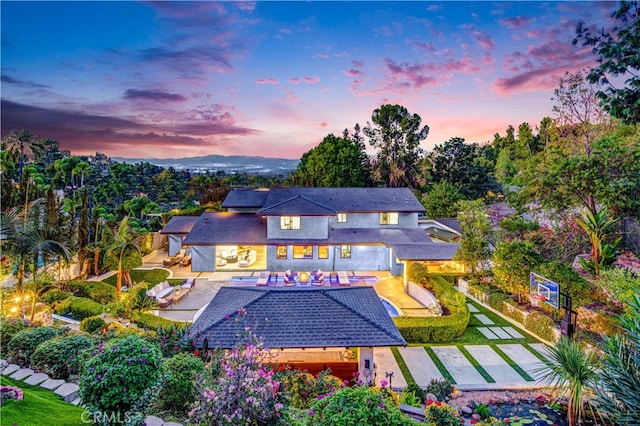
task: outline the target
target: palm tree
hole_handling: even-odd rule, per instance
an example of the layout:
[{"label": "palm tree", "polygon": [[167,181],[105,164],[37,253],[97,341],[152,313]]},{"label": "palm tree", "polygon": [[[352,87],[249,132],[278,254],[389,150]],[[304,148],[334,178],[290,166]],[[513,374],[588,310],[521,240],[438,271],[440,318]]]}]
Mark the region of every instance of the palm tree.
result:
[{"label": "palm tree", "polygon": [[31,311],[30,321],[33,322],[35,318],[35,311],[37,300],[48,290],[52,287],[52,278],[48,274],[44,274],[38,277],[37,278],[35,272],[33,275],[33,280],[29,281],[26,285],[26,293],[29,297],[31,304]]},{"label": "palm tree", "polygon": [[635,425],[640,424],[640,298],[638,294],[640,289],[636,289],[634,299],[630,304],[634,311],[632,317],[622,319],[621,328],[622,334],[606,338],[606,343],[602,348],[604,353],[603,365],[597,385],[595,405],[599,413],[603,414],[616,425]]},{"label": "palm tree", "polygon": [[564,337],[559,340],[548,351],[552,365],[541,370],[545,372],[541,379],[547,385],[568,396],[568,414],[569,426],[574,426],[583,414],[583,394],[586,389],[593,385],[598,376],[596,364],[596,358],[593,353],[586,350],[576,341]]},{"label": "palm tree", "polygon": [[[19,214],[15,208],[1,215],[0,226],[0,241],[3,251],[18,264],[16,276],[17,280],[16,288],[19,292],[23,290],[26,271],[30,269],[36,279],[40,259],[46,256],[53,257],[68,263],[70,257],[69,248],[57,241],[48,233],[31,222],[27,221],[28,209]],[[23,214],[25,218],[19,217]],[[36,203],[41,202],[37,199]]]},{"label": "palm tree", "polygon": [[122,220],[118,229],[114,236],[114,240],[105,253],[105,262],[110,269],[117,269],[117,275],[116,285],[117,295],[117,300],[120,300],[123,279],[126,284],[131,286],[131,279],[128,270],[142,266],[142,257],[136,241],[131,238],[131,230],[129,229],[128,218],[126,215]]},{"label": "palm tree", "polygon": [[598,276],[603,265],[603,246],[604,238],[608,235],[609,231],[618,219],[612,219],[606,207],[597,212],[595,213],[588,209],[581,210],[580,217],[576,218],[578,225],[584,229],[588,236],[590,241],[594,275]]},{"label": "palm tree", "polygon": [[42,149],[42,146],[38,140],[36,135],[32,134],[28,130],[22,129],[21,131],[13,130],[3,139],[3,148],[9,150],[15,150],[19,151],[19,176],[22,178],[25,157],[29,157],[28,152],[32,155]]}]

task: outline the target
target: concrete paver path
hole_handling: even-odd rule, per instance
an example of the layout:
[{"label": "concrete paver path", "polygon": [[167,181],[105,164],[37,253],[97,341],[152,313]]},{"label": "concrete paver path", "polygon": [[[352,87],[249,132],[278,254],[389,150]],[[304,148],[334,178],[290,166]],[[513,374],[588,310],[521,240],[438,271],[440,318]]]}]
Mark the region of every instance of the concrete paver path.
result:
[{"label": "concrete paver path", "polygon": [[466,345],[465,348],[490,376],[494,379],[496,383],[521,384],[526,383],[526,380],[515,370],[499,355],[488,345]]},{"label": "concrete paver path", "polygon": [[542,343],[533,343],[529,344],[529,346],[546,359],[550,361],[551,361],[549,353],[549,349],[548,346]]},{"label": "concrete paver path", "polygon": [[412,347],[398,347],[399,351],[416,383],[417,384],[422,387],[426,387],[432,379],[442,379],[443,377],[433,361],[426,352],[423,346],[414,346]]},{"label": "concrete paver path", "polygon": [[492,327],[489,329],[501,339],[507,339],[509,340],[514,338],[507,332],[500,327]]},{"label": "concrete paver path", "polygon": [[508,326],[510,327],[502,327],[503,331],[504,330],[514,338],[519,339],[523,339],[524,337],[522,334],[512,327]]},{"label": "concrete paver path", "polygon": [[374,360],[376,367],[377,376],[376,377],[376,384],[379,385],[382,380],[388,380],[385,374],[388,372],[393,372],[392,385],[393,388],[406,388],[407,383],[389,347],[376,347],[373,349],[374,355]]},{"label": "concrete paver path", "polygon": [[495,335],[490,328],[486,327],[478,327],[477,330],[484,335],[487,339],[492,340],[497,340],[498,338],[499,337]]},{"label": "concrete paver path", "polygon": [[497,346],[508,356],[513,360],[528,374],[537,381],[548,369],[542,361],[523,346],[520,344],[501,344]]},{"label": "concrete paver path", "polygon": [[487,325],[493,325],[494,323],[493,321],[484,314],[474,314],[475,318],[477,318],[482,324]]},{"label": "concrete paver path", "polygon": [[434,346],[430,348],[434,351],[447,370],[451,375],[457,384],[486,384],[487,382],[477,370],[467,359],[456,346]]}]

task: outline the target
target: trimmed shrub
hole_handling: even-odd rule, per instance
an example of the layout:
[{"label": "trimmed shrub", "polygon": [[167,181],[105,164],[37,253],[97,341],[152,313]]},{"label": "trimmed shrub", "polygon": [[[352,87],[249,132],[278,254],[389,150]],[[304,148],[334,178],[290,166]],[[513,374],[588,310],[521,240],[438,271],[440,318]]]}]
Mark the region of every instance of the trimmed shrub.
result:
[{"label": "trimmed shrub", "polygon": [[6,318],[2,317],[0,320],[0,348],[5,349],[12,338],[16,334],[21,331],[30,327],[28,322],[20,318]]},{"label": "trimmed shrub", "polygon": [[31,357],[31,364],[33,368],[54,378],[59,379],[66,379],[79,373],[81,356],[83,351],[94,347],[95,343],[95,338],[82,334],[72,335],[57,337],[46,341],[38,345]]},{"label": "trimmed shrub", "polygon": [[126,298],[126,306],[128,311],[131,312],[141,310],[147,310],[151,308],[156,304],[155,299],[151,298],[146,295],[146,291],[154,285],[146,282],[142,282],[131,287],[127,293]]},{"label": "trimmed shrub", "polygon": [[284,370],[278,369],[275,378],[282,384],[285,391],[287,400],[290,406],[300,409],[309,409],[313,401],[315,401],[319,395],[325,395],[333,393],[335,390],[343,386],[343,382],[338,377],[331,375],[331,370],[323,370],[315,376],[305,371],[285,369]]},{"label": "trimmed shrub", "polygon": [[312,408],[309,412],[309,423],[315,425],[357,425],[361,424],[387,426],[393,425],[402,426],[419,424],[401,411],[396,403],[385,397],[389,394],[373,387],[359,386],[340,388],[334,393],[317,400],[313,403]]},{"label": "trimmed shrub", "polygon": [[470,319],[470,313],[466,304],[466,299],[464,295],[456,290],[446,279],[440,276],[428,276],[426,267],[418,262],[413,262],[410,267],[410,279],[431,289],[441,304],[443,309],[448,315],[437,317],[414,317],[400,316],[392,319],[407,342],[412,343],[419,343],[449,341],[463,334]]},{"label": "trimmed shrub", "polygon": [[541,338],[548,341],[553,341],[555,338],[553,329],[554,327],[554,323],[552,319],[538,312],[533,311],[529,313],[523,324],[525,328]]},{"label": "trimmed shrub", "polygon": [[139,313],[134,316],[133,320],[135,324],[142,328],[150,330],[156,330],[160,328],[170,327],[180,323],[178,323],[152,314],[144,313]]},{"label": "trimmed shrub", "polygon": [[185,353],[180,353],[164,361],[163,367],[166,377],[162,392],[160,393],[158,401],[158,408],[162,411],[167,411],[180,417],[185,417],[188,413],[190,406],[195,400],[198,394],[194,382],[198,376],[204,371],[205,364],[201,359],[193,355]]},{"label": "trimmed shrub", "polygon": [[69,298],[73,296],[73,294],[69,292],[64,291],[57,289],[51,289],[42,296],[42,300],[46,303],[50,305],[55,305],[64,300]]},{"label": "trimmed shrub", "polygon": [[38,345],[46,341],[62,335],[69,329],[50,327],[37,327],[23,330],[15,334],[9,342],[7,346],[7,352],[10,360],[15,363],[23,367],[29,365],[31,357],[36,349]]},{"label": "trimmed shrub", "polygon": [[82,297],[77,297],[72,299],[70,305],[69,310],[73,318],[80,321],[88,317],[100,315],[104,310],[104,306],[90,299]]},{"label": "trimmed shrub", "polygon": [[159,348],[136,335],[131,335],[123,339],[115,339],[108,342],[104,345],[100,344],[95,350],[85,352],[80,378],[79,393],[82,402],[89,411],[107,414],[120,413],[127,413],[133,424],[143,423],[144,417],[143,411],[156,398],[162,374],[162,356]]},{"label": "trimmed shrub", "polygon": [[56,314],[63,315],[70,314],[71,310],[71,305],[72,301],[77,297],[73,296],[72,296],[67,298],[53,304],[53,309]]},{"label": "trimmed shrub", "polygon": [[502,311],[504,315],[515,320],[515,321],[523,325],[524,321],[524,313],[519,309],[518,305],[513,299],[509,298],[504,301],[504,303],[502,306]]},{"label": "trimmed shrub", "polygon": [[103,304],[114,302],[116,299],[116,289],[112,286],[106,283],[97,281],[86,281],[74,280],[67,283],[66,286],[75,296],[80,297],[88,298],[96,302]]},{"label": "trimmed shrub", "polygon": [[90,316],[92,317],[87,317],[82,320],[80,324],[80,330],[92,334],[98,334],[101,330],[106,324],[106,321],[102,317],[98,316]]}]

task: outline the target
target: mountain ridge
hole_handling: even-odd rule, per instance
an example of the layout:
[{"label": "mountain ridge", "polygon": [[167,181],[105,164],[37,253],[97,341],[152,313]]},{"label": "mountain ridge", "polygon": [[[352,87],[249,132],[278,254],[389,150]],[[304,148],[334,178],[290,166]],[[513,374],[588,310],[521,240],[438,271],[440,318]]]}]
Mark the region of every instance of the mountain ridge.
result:
[{"label": "mountain ridge", "polygon": [[208,155],[204,156],[162,159],[150,158],[138,158],[112,157],[111,160],[131,164],[146,162],[162,167],[172,167],[177,170],[189,170],[197,173],[224,171],[229,173],[238,172],[265,174],[276,173],[274,174],[290,173],[296,169],[300,160],[295,160],[280,158],[273,158],[257,156],[235,156],[213,155]]}]

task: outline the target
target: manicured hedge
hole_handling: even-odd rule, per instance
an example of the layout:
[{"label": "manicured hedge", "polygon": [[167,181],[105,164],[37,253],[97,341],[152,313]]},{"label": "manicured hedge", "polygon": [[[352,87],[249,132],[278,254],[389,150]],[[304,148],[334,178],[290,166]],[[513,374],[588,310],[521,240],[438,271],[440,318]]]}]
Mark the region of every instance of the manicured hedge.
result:
[{"label": "manicured hedge", "polygon": [[134,316],[133,320],[135,324],[142,328],[150,330],[156,330],[160,328],[175,326],[178,323],[152,314],[144,313],[139,313]]},{"label": "manicured hedge", "polygon": [[38,327],[34,328],[25,329],[15,334],[9,342],[5,351],[3,347],[3,352],[6,353],[11,361],[19,365],[24,367],[28,365],[37,346],[46,341],[66,333],[69,329],[50,327]]},{"label": "manicured hedge", "polygon": [[95,281],[86,281],[74,280],[66,284],[66,286],[75,296],[88,298],[96,302],[103,304],[114,302],[117,296],[117,291],[113,286],[103,282]]},{"label": "manicured hedge", "polygon": [[393,318],[394,322],[407,342],[412,343],[423,343],[449,341],[463,334],[470,319],[470,313],[466,304],[466,299],[464,295],[456,290],[448,280],[441,276],[429,276],[426,266],[420,263],[414,262],[409,267],[409,276],[411,280],[428,288],[433,292],[447,314],[439,317],[412,317],[402,316]]},{"label": "manicured hedge", "polygon": [[31,363],[32,367],[40,372],[48,374],[52,377],[58,379],[68,379],[71,375],[76,375],[80,372],[81,355],[83,351],[95,347],[96,338],[82,334],[72,335],[57,337],[46,341],[38,345],[31,357]]},{"label": "manicured hedge", "polygon": [[82,297],[76,297],[72,299],[69,308],[70,313],[73,318],[80,321],[88,317],[95,316],[99,315],[104,312],[105,306],[102,305],[90,299]]}]

